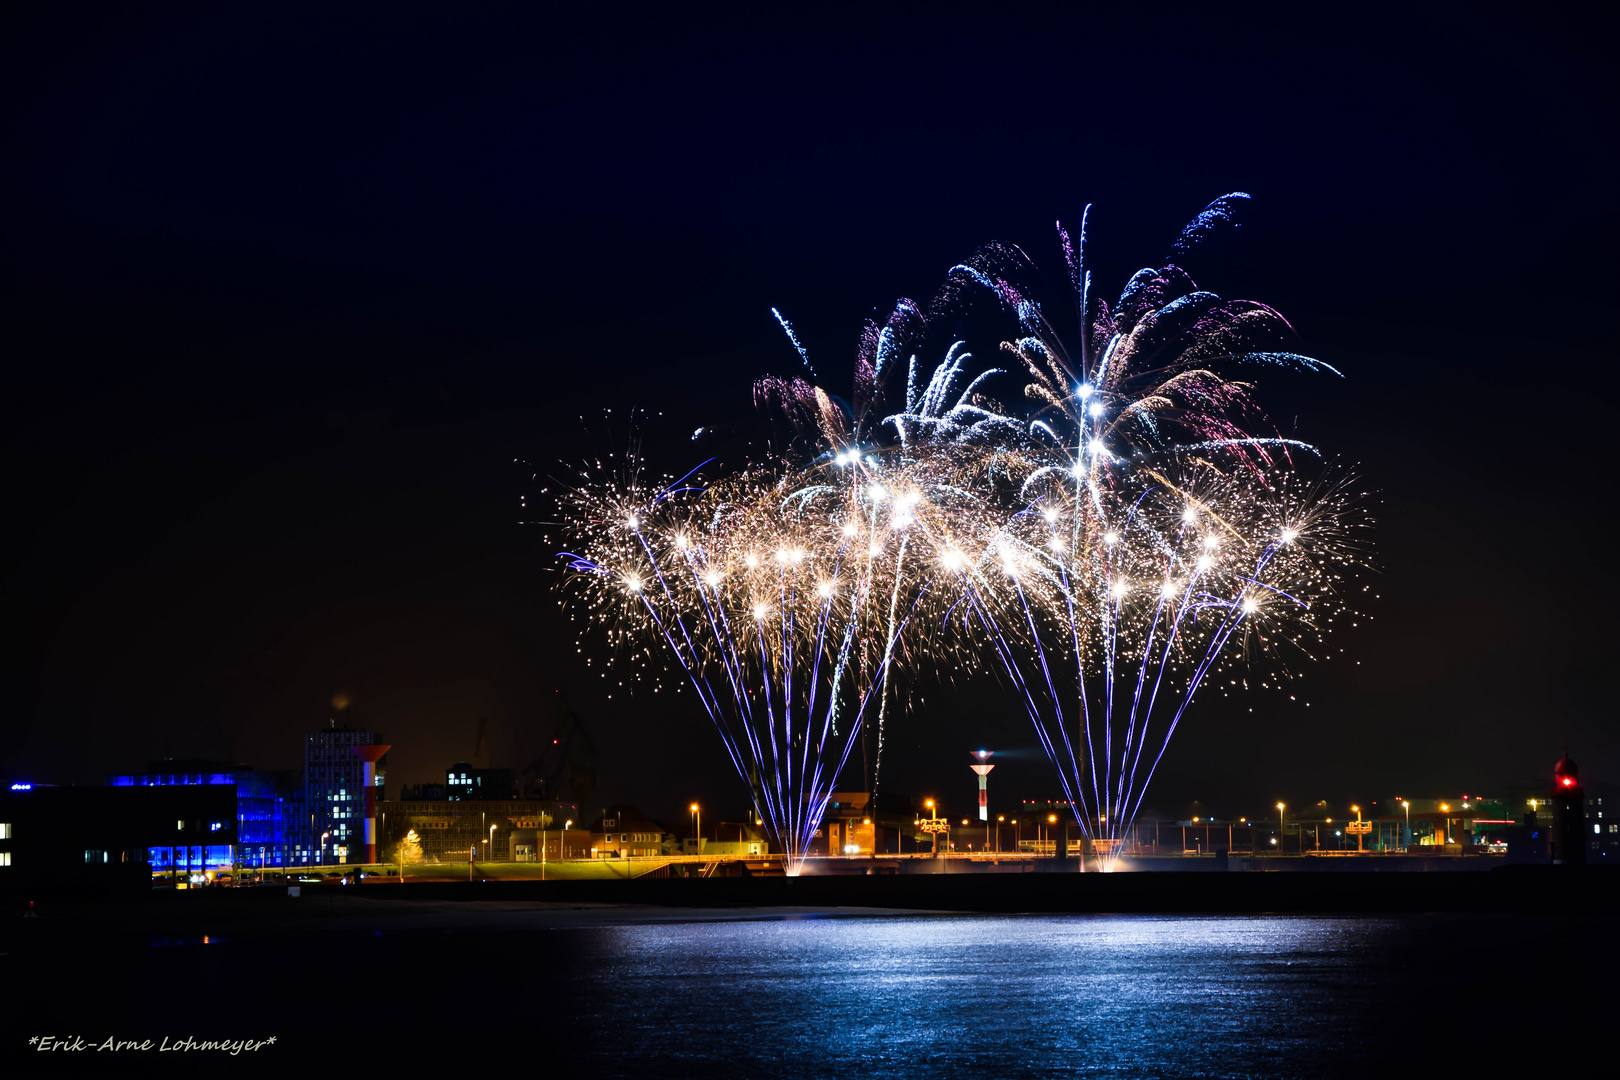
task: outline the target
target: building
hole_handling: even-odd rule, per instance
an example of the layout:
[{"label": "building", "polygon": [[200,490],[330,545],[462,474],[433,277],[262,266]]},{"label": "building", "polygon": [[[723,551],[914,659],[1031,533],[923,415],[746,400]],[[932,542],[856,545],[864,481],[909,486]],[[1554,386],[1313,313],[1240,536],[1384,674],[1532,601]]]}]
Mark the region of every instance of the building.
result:
[{"label": "building", "polygon": [[[364,857],[365,763],[355,752],[356,747],[378,745],[382,739],[377,733],[338,726],[334,719],[327,729],[305,736],[302,771],[263,772],[244,765],[204,760],[166,759],[148,762],[146,772],[108,776],[107,786],[123,788],[212,787],[228,792],[234,801],[233,840],[229,845],[210,844],[206,859],[209,866],[285,867],[355,861]],[[159,870],[169,867],[167,854],[160,846],[152,852],[152,865]],[[374,786],[380,795],[384,790],[386,757],[377,764]]]},{"label": "building", "polygon": [[445,788],[445,798],[452,801],[479,800],[506,800],[518,798],[517,784],[513,771],[509,769],[476,768],[466,762],[458,762],[447,769]]},{"label": "building", "polygon": [[[116,774],[107,776],[106,786],[126,788],[206,786],[230,789],[235,795],[235,844],[228,850],[222,844],[210,844],[204,860],[213,870],[227,866],[277,867],[289,865],[294,853],[294,838],[289,830],[296,828],[302,804],[300,787],[295,771],[263,772],[241,764],[203,760],[163,759],[148,762],[144,773]],[[151,865],[160,869],[169,868],[167,849],[160,846],[150,852]]]},{"label": "building", "polygon": [[1536,810],[1532,807],[1524,814],[1522,823],[1507,827],[1504,833],[1505,837],[1507,861],[1511,864],[1544,864],[1549,861],[1546,824],[1540,820]]},{"label": "building", "polygon": [[[1452,798],[1397,798],[1378,805],[1381,813],[1374,817],[1374,832],[1368,846],[1376,850],[1400,850],[1402,846],[1411,853],[1446,854],[1505,853],[1510,830],[1518,824],[1511,814],[1511,798],[1463,794]],[[1393,838],[1404,838],[1404,845],[1389,842]]]},{"label": "building", "polygon": [[590,857],[592,836],[585,828],[560,829],[554,825],[544,829],[513,829],[510,836],[509,859],[515,862],[554,862],[566,859],[582,859]]},{"label": "building", "polygon": [[679,845],[676,837],[660,824],[647,817],[633,806],[621,805],[609,808],[590,826],[591,842],[590,856],[594,858],[621,858],[657,856],[675,853]]},{"label": "building", "polygon": [[1620,818],[1615,817],[1615,808],[1619,806],[1606,785],[1589,785],[1585,786],[1587,795],[1585,811],[1588,830],[1588,863],[1620,862]]},{"label": "building", "polygon": [[870,794],[866,792],[832,792],[819,834],[823,834],[820,843],[813,843],[812,849],[824,851],[829,854],[856,856],[872,856],[875,852],[876,828],[869,812]]},{"label": "building", "polygon": [[478,861],[539,861],[539,833],[545,832],[546,860],[589,857],[590,839],[585,830],[573,829],[559,837],[565,825],[577,825],[578,809],[570,804],[539,800],[379,800],[377,804],[379,857],[386,862],[399,859],[401,843],[414,832],[424,862],[466,862],[471,855]]},{"label": "building", "polygon": [[701,855],[721,857],[763,856],[769,853],[769,843],[758,822],[750,816],[750,820],[743,822],[720,821],[714,826],[712,839],[704,837],[690,837],[682,840],[681,853],[687,855]]},{"label": "building", "polygon": [[237,836],[235,788],[229,784],[56,786],[16,783],[0,794],[0,890],[10,894],[17,889],[88,888],[147,889],[156,871],[179,885],[230,869]]},{"label": "building", "polygon": [[[381,744],[384,740],[378,733],[337,726],[334,719],[328,729],[305,736],[301,815],[306,819],[288,827],[293,840],[291,864],[344,863],[363,857],[364,763],[353,748]],[[385,791],[386,757],[377,763],[374,782],[380,797]]]}]

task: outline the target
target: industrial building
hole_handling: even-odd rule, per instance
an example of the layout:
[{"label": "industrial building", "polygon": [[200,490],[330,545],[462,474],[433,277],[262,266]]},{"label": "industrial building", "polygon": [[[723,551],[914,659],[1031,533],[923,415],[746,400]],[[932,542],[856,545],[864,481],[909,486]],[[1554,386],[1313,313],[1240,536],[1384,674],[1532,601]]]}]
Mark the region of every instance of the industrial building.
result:
[{"label": "industrial building", "polygon": [[379,801],[377,805],[380,857],[388,862],[400,858],[400,844],[414,832],[422,861],[539,861],[541,832],[546,832],[546,859],[583,858],[589,855],[589,835],[583,830],[564,826],[579,826],[577,806],[559,801],[511,799],[428,799]]},{"label": "industrial building", "polygon": [[229,785],[117,786],[56,786],[16,783],[0,794],[0,888],[9,894],[18,889],[149,887],[154,869],[161,869],[171,881],[179,885],[230,866],[237,835],[235,788]]}]

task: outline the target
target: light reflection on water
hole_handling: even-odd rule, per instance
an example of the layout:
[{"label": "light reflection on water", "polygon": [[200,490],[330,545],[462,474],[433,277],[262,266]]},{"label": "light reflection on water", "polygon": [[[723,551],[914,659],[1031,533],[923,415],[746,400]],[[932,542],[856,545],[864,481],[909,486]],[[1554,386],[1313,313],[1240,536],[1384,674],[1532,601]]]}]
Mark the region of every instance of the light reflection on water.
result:
[{"label": "light reflection on water", "polygon": [[967,916],[960,917],[836,919],[618,927],[576,931],[583,953],[571,986],[577,1045],[604,1075],[719,1076],[1316,1076],[1359,1072],[1379,1038],[1375,993],[1390,978],[1426,977],[1384,957],[1393,934],[1412,930],[1411,919],[1258,917]]},{"label": "light reflection on water", "polygon": [[371,900],[200,927],[225,917],[217,912],[131,932],[90,933],[68,920],[28,922],[5,972],[22,993],[10,1019],[17,1031],[211,1032],[275,1037],[284,1066],[316,1061],[346,1040],[410,1071],[447,1056],[458,1071],[553,1078],[910,1077],[1346,1077],[1375,1080],[1431,1075],[1471,1079],[1544,1069],[1549,1044],[1576,1060],[1610,1060],[1620,921],[1608,916],[1406,915],[1371,917],[1239,916],[797,916],[770,911],[463,903],[395,905]]}]

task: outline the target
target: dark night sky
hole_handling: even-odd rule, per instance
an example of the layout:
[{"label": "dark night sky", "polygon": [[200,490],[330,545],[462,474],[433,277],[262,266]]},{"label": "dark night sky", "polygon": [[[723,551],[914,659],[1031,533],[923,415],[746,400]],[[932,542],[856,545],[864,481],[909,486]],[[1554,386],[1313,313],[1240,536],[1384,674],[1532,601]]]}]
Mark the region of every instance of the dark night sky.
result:
[{"label": "dark night sky", "polygon": [[[531,471],[597,448],[633,405],[665,412],[653,449],[684,465],[699,423],[748,423],[752,377],[797,366],[767,309],[789,313],[824,370],[847,366],[861,318],[903,294],[927,300],[950,266],[989,240],[1018,242],[1048,269],[1058,266],[1051,222],[1093,202],[1094,265],[1105,295],[1160,255],[1183,222],[1219,193],[1254,193],[1240,237],[1194,267],[1203,286],[1274,303],[1346,378],[1262,383],[1274,419],[1350,461],[1380,493],[1375,618],[1339,637],[1347,658],[1307,672],[1295,693],[1196,708],[1170,751],[1151,803],[1200,798],[1224,813],[1273,802],[1451,793],[1541,779],[1565,742],[1594,780],[1620,771],[1612,695],[1615,126],[1612,37],[1573,16],[1448,3],[1426,14],[1358,8],[1329,23],[1160,5],[1150,15],[1053,19],[1039,8],[935,5],[830,21],[809,6],[708,17],[693,8],[572,23],[520,9],[459,18],[277,4],[256,9],[132,5],[11,22],[4,39],[3,321],[4,633],[0,773],[78,783],[160,756],[216,756],[285,768],[339,689],[392,741],[391,780],[429,779],[472,751],[479,719],[488,720],[493,763],[523,766],[552,732],[559,689],[583,711],[602,753],[603,793],[670,816],[690,797],[739,813],[744,795],[692,701],[647,694],[610,700],[582,669],[555,601],[552,550],[517,510]],[[885,787],[970,802],[969,747],[1025,748],[991,782],[1004,798],[1055,792],[1025,722],[983,686],[953,701],[938,693],[896,726]]]}]

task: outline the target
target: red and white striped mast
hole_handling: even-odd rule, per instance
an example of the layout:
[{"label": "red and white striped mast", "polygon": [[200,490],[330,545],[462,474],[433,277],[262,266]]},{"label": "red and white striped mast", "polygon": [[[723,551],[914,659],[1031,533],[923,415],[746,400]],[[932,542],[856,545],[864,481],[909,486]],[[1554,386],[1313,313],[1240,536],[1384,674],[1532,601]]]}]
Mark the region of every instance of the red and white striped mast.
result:
[{"label": "red and white striped mast", "polygon": [[364,862],[370,864],[376,863],[376,831],[375,827],[376,809],[376,764],[391,748],[390,744],[354,745],[351,750],[363,761],[363,778],[362,782],[364,806],[363,830]]},{"label": "red and white striped mast", "polygon": [[993,752],[986,750],[978,750],[971,753],[979,762],[969,767],[979,776],[979,808],[978,812],[979,820],[988,823],[987,780],[988,775],[995,766],[987,763]]}]

